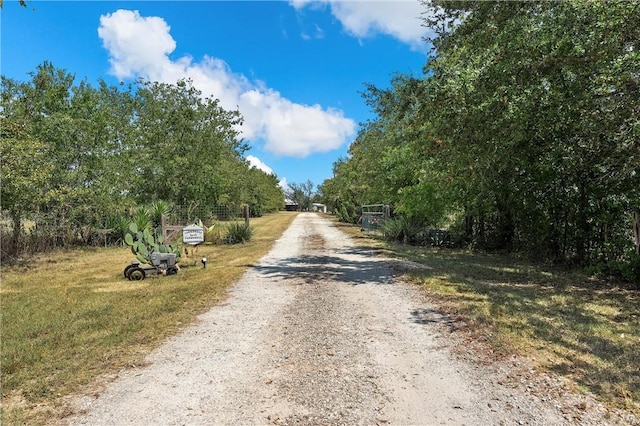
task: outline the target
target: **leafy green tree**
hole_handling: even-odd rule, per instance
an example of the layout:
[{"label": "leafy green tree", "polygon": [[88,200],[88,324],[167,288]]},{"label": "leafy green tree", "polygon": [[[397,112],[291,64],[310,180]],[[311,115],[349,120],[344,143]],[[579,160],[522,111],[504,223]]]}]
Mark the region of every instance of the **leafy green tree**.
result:
[{"label": "leafy green tree", "polygon": [[18,251],[21,234],[23,219],[29,218],[32,213],[45,198],[47,194],[44,189],[49,175],[55,166],[47,155],[44,144],[38,140],[34,139],[23,125],[13,122],[3,117],[0,121],[0,168],[2,172],[2,183],[0,187],[0,199],[2,203],[2,209],[8,212],[13,225],[11,253],[15,253]]},{"label": "leafy green tree", "polygon": [[213,207],[217,204],[250,204],[259,211],[276,211],[283,205],[283,196],[276,177],[250,168],[242,157],[248,146],[239,138],[237,129],[243,120],[237,111],[224,111],[217,100],[204,97],[189,81],[167,84],[140,81],[133,85],[116,87],[99,80],[97,88],[84,81],[76,83],[73,75],[44,61],[30,76],[30,80],[22,82],[2,77],[1,107],[2,111],[2,211],[14,219],[13,241],[17,243],[22,230],[21,223],[28,218],[35,219],[37,234],[63,245],[81,239],[87,244],[99,237],[104,242],[111,233],[114,241],[123,240],[122,225],[135,207],[156,204]]},{"label": "leafy green tree", "polygon": [[433,90],[429,81],[405,75],[397,75],[392,79],[390,88],[382,90],[369,85],[364,95],[367,103],[378,114],[378,119],[364,130],[363,140],[370,151],[369,159],[364,162],[374,165],[374,174],[366,177],[370,187],[367,203],[389,203],[394,205],[396,213],[402,214],[414,223],[436,226],[442,222],[452,203],[448,196],[449,188],[441,166],[439,144],[434,140],[432,127],[428,118],[428,111]]},{"label": "leafy green tree", "polygon": [[242,155],[247,146],[238,138],[237,126],[242,122],[239,113],[226,111],[221,108],[218,100],[202,97],[202,93],[194,87],[190,81],[183,80],[175,84],[140,82],[135,98],[137,116],[134,124],[134,137],[132,144],[135,150],[137,177],[133,191],[139,202],[162,199],[181,206],[196,201],[204,205],[215,205],[228,198],[235,188],[234,183],[242,164]]},{"label": "leafy green tree", "polygon": [[[49,63],[45,63],[37,68],[36,72],[31,73],[31,82],[18,82],[2,77],[2,103],[4,118],[11,129],[24,129],[21,133],[14,132],[15,142],[23,144],[20,148],[23,154],[28,155],[36,146],[28,141],[38,141],[36,158],[45,159],[55,166],[46,169],[46,181],[41,181],[34,192],[45,195],[32,197],[35,203],[26,203],[19,213],[25,218],[30,216],[38,210],[48,213],[53,206],[63,207],[66,213],[80,189],[69,184],[82,172],[79,162],[73,161],[72,144],[69,135],[74,128],[70,114],[69,96],[74,77],[62,70],[57,70]],[[20,162],[14,162],[3,167],[3,182],[8,176],[19,174]],[[61,230],[70,226],[68,215],[57,213]],[[16,211],[11,200],[8,196],[3,202],[3,208]],[[19,224],[16,216],[14,223]],[[18,227],[14,232],[20,232]]]},{"label": "leafy green tree", "polygon": [[577,1],[556,3],[536,2],[520,3],[486,2],[469,3],[444,1],[432,3],[444,10],[439,27],[450,29],[434,41],[438,54],[428,65],[440,89],[435,101],[441,108],[434,122],[439,136],[450,148],[457,172],[468,184],[463,202],[471,216],[475,216],[478,238],[497,247],[509,248],[514,243],[536,252],[542,250],[557,258],[574,257],[579,262],[586,262],[602,254],[604,228],[610,240],[618,232],[610,221],[626,222],[621,214],[637,196],[637,154],[629,143],[636,138],[634,111],[638,102],[633,92],[638,80],[637,33],[638,13],[637,5],[626,2],[601,3]]},{"label": "leafy green tree", "polygon": [[363,97],[377,116],[364,126],[349,151],[349,157],[334,164],[334,176],[321,185],[322,195],[330,205],[390,202],[397,214],[426,225],[448,224],[463,231],[468,243],[490,249],[515,250],[558,261],[574,261],[581,264],[615,261],[633,261],[632,212],[637,211],[640,198],[640,152],[637,145],[640,128],[640,99],[637,95],[640,84],[640,5],[625,1],[595,2],[576,0],[561,2],[478,2],[436,0],[423,2],[428,11],[425,24],[436,31],[433,54],[426,64],[424,78],[395,76],[387,90],[369,86]]},{"label": "leafy green tree", "polygon": [[279,184],[278,177],[274,174],[270,174],[251,166],[245,174],[245,176],[241,181],[244,185],[246,195],[240,199],[242,203],[250,204],[253,216],[260,216],[264,213],[269,213],[276,212],[284,208],[284,194]]}]

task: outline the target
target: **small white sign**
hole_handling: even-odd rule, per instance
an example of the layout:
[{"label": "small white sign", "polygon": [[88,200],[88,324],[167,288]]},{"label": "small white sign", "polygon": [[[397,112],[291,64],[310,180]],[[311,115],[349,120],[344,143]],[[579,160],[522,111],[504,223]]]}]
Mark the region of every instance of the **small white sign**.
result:
[{"label": "small white sign", "polygon": [[204,241],[204,230],[201,226],[194,225],[183,228],[183,243],[192,245],[196,245]]}]

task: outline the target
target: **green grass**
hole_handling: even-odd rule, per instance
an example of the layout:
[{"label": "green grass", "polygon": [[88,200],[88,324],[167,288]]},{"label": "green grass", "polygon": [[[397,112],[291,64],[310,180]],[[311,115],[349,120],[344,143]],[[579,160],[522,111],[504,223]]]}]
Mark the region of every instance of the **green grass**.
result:
[{"label": "green grass", "polygon": [[439,309],[456,319],[459,326],[476,339],[489,345],[495,357],[523,354],[531,358],[541,371],[555,372],[571,380],[577,390],[590,391],[609,404],[640,414],[640,292],[621,289],[613,284],[593,279],[581,273],[559,270],[530,263],[510,257],[455,250],[427,248],[386,243],[366,236],[356,227],[340,224],[340,228],[353,235],[358,243],[374,247],[388,255],[412,260],[429,267],[406,274],[406,279],[422,287]]},{"label": "green grass", "polygon": [[[250,220],[255,232],[250,242],[236,245],[200,245],[190,257],[182,257],[180,273],[165,277],[150,277],[141,281],[127,281],[123,275],[124,268],[133,258],[128,248],[83,249],[43,255],[17,266],[3,267],[0,292],[2,312],[1,334],[2,410],[2,424],[43,424],[64,415],[63,397],[89,386],[100,375],[142,363],[146,354],[165,339],[193,321],[196,316],[225,298],[229,287],[238,280],[244,271],[266,253],[295,217],[295,213],[279,213]],[[207,267],[203,269],[200,260],[204,256],[208,257]]]}]

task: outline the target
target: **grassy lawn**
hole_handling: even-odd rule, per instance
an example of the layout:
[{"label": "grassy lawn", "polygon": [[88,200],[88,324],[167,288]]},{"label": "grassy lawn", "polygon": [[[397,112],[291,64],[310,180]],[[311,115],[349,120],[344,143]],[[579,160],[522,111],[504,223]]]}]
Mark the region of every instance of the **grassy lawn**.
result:
[{"label": "grassy lawn", "polygon": [[[284,212],[253,219],[254,235],[249,243],[237,245],[201,245],[191,257],[182,258],[178,275],[163,277],[150,277],[142,281],[127,281],[123,275],[124,268],[133,258],[128,248],[108,248],[75,250],[43,255],[22,265],[2,268],[2,284],[0,288],[1,320],[2,424],[43,424],[64,415],[62,398],[89,385],[100,375],[142,363],[146,354],[166,338],[192,322],[198,315],[225,298],[229,287],[238,280],[244,271],[266,253],[289,225],[297,214]],[[207,267],[203,269],[200,259],[207,256]]]},{"label": "grassy lawn", "polygon": [[429,297],[442,311],[455,318],[465,331],[489,345],[496,355],[524,354],[533,359],[540,371],[552,371],[570,379],[577,389],[593,392],[602,400],[640,415],[640,292],[625,290],[605,282],[593,280],[583,274],[548,268],[505,256],[474,253],[460,250],[437,249],[386,243],[366,236],[357,227],[339,224],[340,228],[354,236],[358,243],[374,247],[390,256],[404,258],[427,266],[405,275],[405,279],[422,287]]}]

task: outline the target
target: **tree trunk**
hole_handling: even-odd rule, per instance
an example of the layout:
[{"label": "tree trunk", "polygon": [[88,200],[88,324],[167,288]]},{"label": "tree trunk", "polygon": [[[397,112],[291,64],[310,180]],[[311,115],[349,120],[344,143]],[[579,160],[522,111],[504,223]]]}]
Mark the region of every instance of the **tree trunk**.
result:
[{"label": "tree trunk", "polygon": [[640,255],[640,208],[632,213],[633,221],[633,230],[636,248],[636,254]]},{"label": "tree trunk", "polygon": [[19,252],[20,246],[20,239],[22,232],[22,227],[21,216],[19,212],[14,211],[10,213],[12,219],[13,225],[13,238],[11,250],[11,254],[17,256]]},{"label": "tree trunk", "polygon": [[576,229],[575,246],[577,258],[577,262],[582,265],[586,263],[589,257],[588,250],[588,239],[590,236],[590,227],[588,219],[588,197],[586,185],[583,179],[578,178],[578,183],[579,191],[576,212]]},{"label": "tree trunk", "polygon": [[495,245],[499,250],[511,250],[512,248],[513,240],[515,232],[515,226],[509,206],[505,203],[501,201],[498,201],[496,206],[498,214],[497,233]]},{"label": "tree trunk", "polygon": [[474,223],[474,219],[475,219],[469,206],[465,206],[465,241],[469,242],[473,241]]}]

